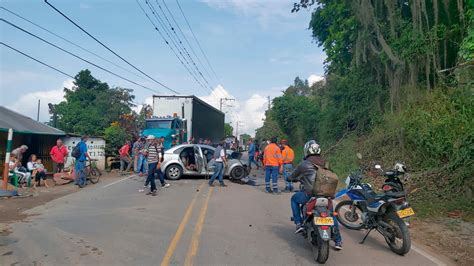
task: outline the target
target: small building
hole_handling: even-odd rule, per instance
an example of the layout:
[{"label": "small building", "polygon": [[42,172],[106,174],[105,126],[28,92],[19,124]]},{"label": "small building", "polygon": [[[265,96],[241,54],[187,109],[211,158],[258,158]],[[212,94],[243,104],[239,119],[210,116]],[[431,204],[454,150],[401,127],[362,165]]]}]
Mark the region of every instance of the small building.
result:
[{"label": "small building", "polygon": [[[22,145],[28,145],[28,150],[23,157],[22,165],[26,165],[29,155],[34,154],[42,160],[47,170],[52,171],[52,161],[49,154],[52,147],[55,145],[58,138],[62,139],[64,144],[68,147],[69,156],[73,148],[80,140],[80,135],[68,134],[63,131],[36,121],[28,117],[11,110],[3,106],[0,106],[0,173],[2,173],[3,169],[6,151],[6,144],[8,136],[8,131],[10,127],[14,130],[13,137],[12,149],[16,148]],[[93,159],[97,159],[97,167],[103,171],[105,168],[105,140],[101,137],[90,137],[87,143],[89,155]],[[65,165],[68,166],[72,163],[72,158],[70,155]]]},{"label": "small building", "polygon": [[52,162],[49,154],[51,149],[55,144],[57,139],[66,136],[65,132],[34,120],[28,117],[11,110],[3,106],[0,106],[0,173],[3,172],[4,163],[6,152],[6,146],[9,128],[14,129],[13,137],[12,150],[22,145],[28,145],[28,150],[23,157],[22,165],[26,165],[28,158],[31,154],[36,154],[40,158],[47,169],[52,170]]}]

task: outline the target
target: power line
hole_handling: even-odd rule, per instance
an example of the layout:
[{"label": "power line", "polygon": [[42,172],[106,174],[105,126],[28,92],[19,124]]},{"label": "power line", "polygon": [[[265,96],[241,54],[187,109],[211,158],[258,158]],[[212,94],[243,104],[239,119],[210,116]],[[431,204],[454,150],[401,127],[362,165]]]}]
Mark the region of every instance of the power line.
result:
[{"label": "power line", "polygon": [[200,59],[197,55],[193,48],[193,47],[188,40],[185,35],[175,18],[173,14],[168,7],[169,6],[165,3],[167,2],[163,0],[162,1],[165,7],[171,16],[172,20],[173,20],[177,27],[187,44],[190,48],[192,53],[202,67],[206,73],[207,76],[214,79],[209,73],[207,69]]},{"label": "power line", "polygon": [[217,80],[219,80],[218,76],[217,75],[209,61],[209,60],[206,55],[201,46],[200,43],[196,37],[193,30],[192,29],[188,20],[184,13],[178,0],[176,0],[176,2],[185,20],[187,25],[191,32],[194,39],[198,45],[198,46],[206,61],[210,68]]},{"label": "power line", "polygon": [[[147,18],[164,41],[169,47],[172,51],[179,61],[184,67],[188,72],[201,87],[203,87],[203,86],[196,78],[184,63],[177,53],[173,48],[166,38],[153,21],[143,7],[138,0],[136,0],[136,1],[140,8],[143,12]],[[154,18],[158,20],[156,17]],[[153,9],[152,12],[153,14]]]},{"label": "power line", "polygon": [[114,51],[95,37],[88,32],[72,20],[66,15],[59,10],[54,6],[47,1],[49,0],[44,0],[44,2],[65,18],[74,25],[86,34],[112,53],[126,63],[131,66],[142,74],[146,76],[152,80],[156,83],[169,90],[177,94],[181,94],[160,82],[156,80],[132,64]]},{"label": "power line", "polygon": [[28,19],[4,7],[0,7],[2,9],[12,14],[17,17],[22,19],[39,28],[67,42],[72,45],[97,57],[129,73],[141,78],[141,79],[145,79],[143,77],[107,59],[83,47],[59,35],[47,29]]},{"label": "power line", "polygon": [[64,75],[73,79],[75,78],[73,76],[62,71],[50,65],[39,60],[19,50],[18,50],[11,46],[2,42],[0,42],[0,44],[1,44],[20,54],[43,65],[60,73]]},{"label": "power line", "polygon": [[161,18],[153,5],[150,1],[146,0],[145,1],[145,2],[148,7],[163,30],[168,37],[172,44],[186,64],[188,66],[184,66],[190,74],[200,86],[205,90],[205,86],[198,80],[197,75],[193,69],[192,69],[191,65],[183,54],[181,50],[178,46],[177,41],[173,38],[171,33],[170,32],[167,28],[164,21]]},{"label": "power line", "polygon": [[[208,81],[204,76],[201,71],[198,67],[189,53],[178,35],[175,30],[174,27],[168,18],[168,17],[159,3],[158,0],[155,0],[157,4],[169,25],[174,34],[181,45],[181,47],[192,63],[196,70],[207,85],[207,87],[208,85],[211,89],[212,92],[212,87],[210,85]],[[173,15],[170,12],[171,16]],[[164,0],[163,3],[165,3]],[[169,8],[168,11],[169,13]]]},{"label": "power line", "polygon": [[34,37],[58,49],[72,56],[98,68],[106,72],[131,83],[151,91],[156,92],[160,92],[140,84],[136,82],[122,76],[100,66],[79,56],[60,47],[36,35],[0,17],[0,21],[2,21],[28,34],[29,35]]}]

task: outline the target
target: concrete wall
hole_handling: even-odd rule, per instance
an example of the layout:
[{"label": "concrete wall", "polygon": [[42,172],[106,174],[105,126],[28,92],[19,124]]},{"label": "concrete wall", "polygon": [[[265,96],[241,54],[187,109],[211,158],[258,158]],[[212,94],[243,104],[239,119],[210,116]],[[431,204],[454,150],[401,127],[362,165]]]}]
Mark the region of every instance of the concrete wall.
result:
[{"label": "concrete wall", "polygon": [[[98,160],[96,163],[98,168],[101,170],[105,169],[106,162],[105,151],[105,141],[103,138],[95,137],[90,137],[86,143],[88,148],[88,152],[91,158]],[[70,155],[74,146],[80,141],[80,137],[64,137],[64,144],[68,147],[69,155],[68,160],[65,165],[67,167],[72,163],[73,159]]]}]

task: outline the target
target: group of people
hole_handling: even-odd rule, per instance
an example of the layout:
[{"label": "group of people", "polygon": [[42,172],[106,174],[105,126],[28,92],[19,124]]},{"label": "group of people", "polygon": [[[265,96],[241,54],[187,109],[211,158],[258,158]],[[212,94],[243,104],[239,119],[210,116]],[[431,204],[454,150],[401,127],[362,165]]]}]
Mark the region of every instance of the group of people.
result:
[{"label": "group of people", "polygon": [[163,137],[157,138],[151,134],[147,138],[141,137],[136,140],[133,144],[128,140],[119,150],[120,160],[120,171],[123,173],[127,173],[133,164],[134,171],[141,176],[148,175],[143,188],[138,191],[143,192],[150,186],[149,193],[148,191],[147,195],[157,196],[157,189],[155,181],[155,175],[158,175],[162,187],[166,188],[170,186],[170,184],[166,183],[164,178],[164,174],[161,170],[161,164],[164,158],[164,144],[165,138]]},{"label": "group of people", "polygon": [[[295,233],[300,233],[304,230],[301,212],[301,207],[307,203],[314,195],[313,189],[318,175],[318,169],[328,169],[328,164],[321,156],[321,149],[318,143],[313,140],[308,141],[304,147],[304,160],[293,171],[294,150],[288,145],[288,141],[283,139],[279,145],[276,137],[272,137],[269,143],[263,142],[264,147],[259,149],[257,141],[250,140],[249,147],[249,167],[254,163],[259,169],[259,163],[255,160],[258,152],[263,150],[263,160],[262,164],[265,169],[265,184],[267,193],[279,193],[278,188],[278,175],[282,174],[285,180],[285,192],[293,192],[293,182],[301,182],[301,189],[293,194],[290,205],[292,210],[293,220],[296,226]],[[335,248],[339,250],[342,249],[342,238],[339,229],[338,222],[334,218],[334,232]],[[270,179],[273,183],[270,187]]]},{"label": "group of people", "polygon": [[[288,179],[293,169],[294,153],[293,149],[289,146],[287,139],[282,139],[278,145],[277,138],[275,137],[268,141],[264,140],[261,146],[258,142],[259,141],[250,139],[248,153],[249,157],[248,162],[248,166],[251,171],[253,165],[257,166],[257,171],[260,167],[260,162],[265,168],[265,179],[266,191],[270,193],[279,193],[277,182],[279,173],[282,174],[285,180],[285,188],[283,192],[293,192],[293,184]],[[270,179],[272,182],[272,187],[270,187]]]},{"label": "group of people", "polygon": [[[43,163],[41,158],[40,158],[35,154],[30,154],[26,166],[23,166],[23,160],[24,156],[28,150],[28,145],[22,145],[11,152],[9,164],[9,168],[11,175],[15,174],[18,178],[18,184],[24,187],[30,179],[34,178],[34,186],[41,186],[41,180],[46,180],[48,172]],[[50,151],[50,155],[53,165],[52,173],[56,173],[61,172],[64,168],[64,164],[68,155],[68,150],[66,146],[64,146],[62,140],[58,139],[55,146],[52,147]],[[48,183],[44,182],[45,186],[48,187]]]}]

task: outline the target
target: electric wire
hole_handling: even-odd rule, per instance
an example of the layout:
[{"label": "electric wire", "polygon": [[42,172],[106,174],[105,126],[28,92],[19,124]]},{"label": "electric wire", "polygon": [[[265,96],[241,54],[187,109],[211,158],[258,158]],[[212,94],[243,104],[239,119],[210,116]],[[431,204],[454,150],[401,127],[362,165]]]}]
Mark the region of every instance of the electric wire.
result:
[{"label": "electric wire", "polygon": [[175,17],[167,5],[165,0],[162,0],[163,3],[165,7],[171,16],[172,19],[176,25],[179,31],[183,37],[188,46],[190,47],[191,51],[191,52],[197,60],[198,62],[204,70],[205,74],[212,79],[215,79],[210,74],[205,66],[202,62],[199,56],[197,56],[196,52],[195,52],[193,47],[188,40],[186,36],[181,28],[179,24],[176,20]]},{"label": "electric wire", "polygon": [[80,49],[101,59],[119,68],[144,80],[144,78],[136,73],[129,70],[103,57],[98,54],[91,51],[57,34],[26,18],[4,7],[0,7],[0,9],[2,9],[23,20],[51,34]]},{"label": "electric wire", "polygon": [[92,62],[62,48],[36,35],[0,17],[0,21],[2,21],[17,29],[46,43],[78,59],[96,67],[110,74],[127,81],[133,84],[141,87],[150,91],[159,93],[159,91],[150,88],[124,77],[111,71]]},{"label": "electric wire", "polygon": [[168,30],[164,21],[158,14],[155,7],[153,5],[150,1],[146,0],[145,1],[145,2],[148,7],[163,30],[170,40],[172,44],[181,56],[184,61],[187,64],[186,68],[200,86],[204,89],[206,88],[202,82],[195,76],[199,76],[198,75],[194,70],[184,54],[183,54],[182,50],[177,46],[180,46],[176,43],[180,42],[176,40],[172,37],[172,33]]},{"label": "electric wire", "polygon": [[[203,86],[192,73],[185,63],[183,61],[179,56],[177,51],[175,51],[170,43],[166,38],[165,36],[155,23],[150,16],[146,11],[142,5],[138,0],[136,0],[137,3],[140,8],[147,18],[163,40],[168,46],[179,61],[199,85],[202,89]],[[158,20],[156,17],[154,18]]]},{"label": "electric wire", "polygon": [[178,0],[176,0],[177,6],[178,6],[180,11],[184,18],[187,25],[191,32],[194,39],[198,45],[199,48],[211,70],[218,81],[219,81],[219,79],[211,64],[210,63],[208,58],[202,48],[199,41],[198,40],[193,31],[187,18],[182,9],[181,5],[180,5]]},{"label": "electric wire", "polygon": [[211,90],[212,92],[212,87],[204,76],[199,68],[187,50],[176,31],[175,28],[170,21],[164,10],[158,1],[159,0],[155,0],[159,8],[164,16],[165,20],[167,21],[170,28],[174,34],[175,37],[177,38],[178,42],[181,46],[185,53],[188,57],[196,70],[204,81]]},{"label": "electric wire", "polygon": [[64,75],[73,79],[75,78],[73,76],[62,71],[57,68],[50,65],[41,61],[41,60],[35,58],[13,47],[9,45],[2,42],[0,42],[0,44],[1,44],[22,55],[43,65],[60,73]]},{"label": "electric wire", "polygon": [[156,83],[167,89],[172,92],[177,94],[181,94],[180,93],[172,89],[161,82],[156,80],[128,61],[114,51],[83,28],[58,9],[55,6],[48,2],[48,0],[44,0],[44,2],[74,25],[90,37],[100,44],[109,51],[126,63]]}]

